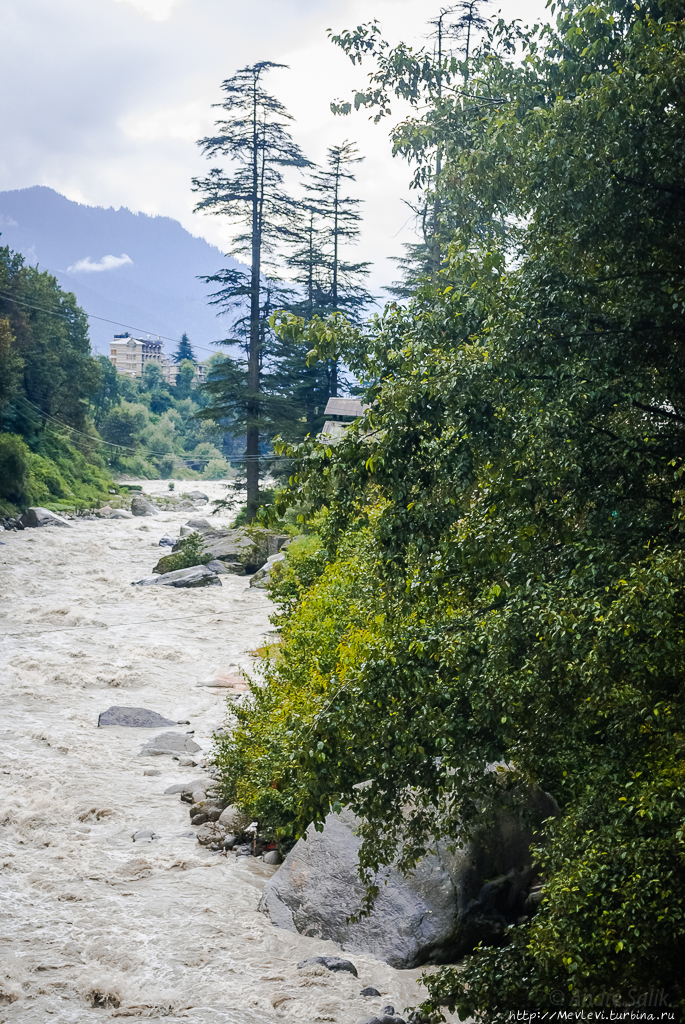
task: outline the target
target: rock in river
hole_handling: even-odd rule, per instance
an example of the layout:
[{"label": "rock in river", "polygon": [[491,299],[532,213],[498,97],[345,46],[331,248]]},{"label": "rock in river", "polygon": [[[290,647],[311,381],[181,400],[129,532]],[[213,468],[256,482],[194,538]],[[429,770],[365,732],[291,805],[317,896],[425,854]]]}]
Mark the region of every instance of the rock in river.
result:
[{"label": "rock in river", "polygon": [[316,956],[305,959],[297,964],[298,970],[308,966],[320,965],[333,972],[347,972],[352,974],[356,977],[359,975],[354,964],[349,960],[333,956]]},{"label": "rock in river", "polygon": [[[269,532],[257,528],[243,529],[201,529],[197,530],[203,535],[203,550],[214,559],[230,564],[236,564],[239,572],[249,576],[254,573],[267,561]],[[202,522],[197,520],[189,520],[188,527],[193,523]],[[178,543],[173,550],[180,550]]]},{"label": "rock in river", "polygon": [[228,563],[217,559],[213,559],[207,563],[209,569],[218,575],[229,574],[237,574],[241,575],[243,572],[243,566],[239,563]]},{"label": "rock in river", "polygon": [[120,726],[142,728],[156,728],[177,725],[176,721],[167,719],[155,712],[143,708],[121,707],[114,706],[99,715],[98,728],[109,726]]},{"label": "rock in river", "polygon": [[166,732],[148,740],[141,750],[138,756],[153,756],[167,754],[193,754],[202,749],[187,733],[171,732]]},{"label": "rock in river", "polygon": [[53,526],[66,527],[70,528],[71,524],[64,518],[43,507],[28,507],[19,519],[24,527],[40,527]]},{"label": "rock in river", "polygon": [[158,512],[154,505],[142,494],[137,494],[133,496],[131,503],[131,511],[134,516],[156,516]]},{"label": "rock in river", "polygon": [[[533,873],[528,854],[532,833],[525,831],[515,819],[505,816],[481,844],[450,851],[447,842],[436,843],[437,852],[423,857],[412,872],[404,876],[393,865],[380,871],[378,881],[380,892],[371,915],[350,923],[348,918],[361,908],[364,888],[357,874],[360,840],[356,833],[357,819],[346,809],[340,815],[330,814],[321,833],[309,828],[306,841],[299,839],[276,874],[266,883],[260,907],[277,926],[337,943],[345,950],[368,953],[401,970],[427,963],[455,962],[482,940],[497,941],[508,925],[521,915]],[[555,813],[552,799],[541,793],[533,806],[539,821]]]},{"label": "rock in river", "polygon": [[191,588],[209,586],[221,586],[221,581],[215,573],[205,565],[199,565],[188,568],[176,570],[172,572],[146,577],[138,581],[134,581],[132,585],[148,586],[153,585],[171,586],[177,588]]}]

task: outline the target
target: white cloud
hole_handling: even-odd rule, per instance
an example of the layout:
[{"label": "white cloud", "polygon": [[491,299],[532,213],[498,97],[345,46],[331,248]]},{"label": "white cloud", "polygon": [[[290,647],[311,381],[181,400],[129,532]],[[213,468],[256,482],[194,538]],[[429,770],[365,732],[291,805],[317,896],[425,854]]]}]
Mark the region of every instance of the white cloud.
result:
[{"label": "white cloud", "polygon": [[131,6],[139,13],[155,21],[164,21],[169,17],[177,3],[177,0],[117,0],[117,2],[127,3]]},{"label": "white cloud", "polygon": [[105,256],[99,261],[93,262],[89,256],[82,259],[67,268],[67,273],[92,273],[115,269],[121,266],[134,263],[128,255],[123,254],[119,257],[110,254]]},{"label": "white cloud", "polygon": [[[0,190],[44,184],[85,205],[111,206],[173,217],[226,252],[237,229],[227,218],[195,214],[191,177],[204,175],[212,164],[204,159],[194,140],[212,133],[221,82],[239,68],[261,59],[289,64],[289,70],[273,70],[265,84],[294,115],[293,135],[309,158],[322,163],[328,147],[347,138],[357,143],[366,160],[358,167],[357,195],[364,200],[362,233],[354,258],[374,263],[370,287],[376,294],[398,274],[392,260],[415,235],[405,200],[416,198],[407,187],[412,173],[403,160],[392,158],[388,134],[391,120],[374,126],[364,112],[341,119],[330,114],[329,102],[336,97],[347,97],[366,80],[367,67],[355,67],[327,38],[326,29],[343,30],[375,17],[392,43],[403,39],[416,46],[426,45],[427,22],[440,8],[439,0],[277,0],[248,4],[227,0],[1,0],[0,29],[4,44],[0,73],[0,113],[4,143],[0,152]],[[544,0],[500,0],[502,17],[528,21],[544,15]],[[393,119],[400,120],[408,111],[393,104]],[[498,3],[487,8],[496,15]],[[85,273],[100,265],[91,262]]]}]

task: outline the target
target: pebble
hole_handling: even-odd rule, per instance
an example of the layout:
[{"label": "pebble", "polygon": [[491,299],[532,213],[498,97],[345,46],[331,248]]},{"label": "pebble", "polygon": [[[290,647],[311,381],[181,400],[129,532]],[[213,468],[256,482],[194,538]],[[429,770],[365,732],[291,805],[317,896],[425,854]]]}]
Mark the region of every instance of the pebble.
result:
[{"label": "pebble", "polygon": [[149,768],[144,770],[143,775],[146,776],[159,776],[163,773],[159,770]]},{"label": "pebble", "polygon": [[358,973],[356,967],[348,960],[333,956],[319,956],[307,958],[296,965],[298,969],[311,965],[321,965],[333,972],[348,972],[357,977]]}]

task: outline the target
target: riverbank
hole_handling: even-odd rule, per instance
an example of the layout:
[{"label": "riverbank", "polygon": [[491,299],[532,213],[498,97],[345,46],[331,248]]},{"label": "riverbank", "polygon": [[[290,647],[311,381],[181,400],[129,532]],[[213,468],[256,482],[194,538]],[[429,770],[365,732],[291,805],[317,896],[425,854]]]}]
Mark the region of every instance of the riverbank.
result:
[{"label": "riverbank", "polygon": [[[244,577],[222,576],[222,586],[196,590],[130,587],[131,581],[148,574],[159,557],[158,539],[167,532],[175,536],[188,515],[186,510],[144,519],[77,522],[70,529],[46,528],[0,534],[2,719],[2,880],[3,917],[0,1021],[41,1022],[50,1018],[75,1024],[118,1017],[229,1024],[285,1021],[353,1023],[392,1002],[398,1012],[420,999],[419,970],[397,972],[370,957],[353,955],[360,978],[319,969],[298,971],[296,963],[310,956],[341,953],[334,944],[279,931],[257,909],[262,888],[275,869],[253,858],[218,857],[198,845],[185,804],[163,790],[203,774],[198,767],[181,768],[170,757],[138,758],[142,744],[161,730],[97,727],[98,714],[113,705],[144,706],[174,721],[188,721],[203,752],[209,752],[211,732],[224,721],[225,693],[199,685],[217,672],[251,667],[251,654],[269,630],[270,600]],[[148,828],[160,837],[147,843],[132,842],[133,832]],[[381,998],[367,999],[358,993],[368,985],[379,989]],[[159,769],[159,776],[143,775],[145,768]]]}]

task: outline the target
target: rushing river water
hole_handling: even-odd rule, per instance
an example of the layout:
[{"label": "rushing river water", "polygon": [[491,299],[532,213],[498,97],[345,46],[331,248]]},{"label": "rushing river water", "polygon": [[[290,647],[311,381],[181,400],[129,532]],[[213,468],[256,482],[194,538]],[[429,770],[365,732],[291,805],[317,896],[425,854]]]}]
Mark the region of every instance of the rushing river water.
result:
[{"label": "rushing river water", "polygon": [[[312,955],[340,953],[334,944],[277,930],[257,909],[262,887],[274,869],[255,859],[216,856],[199,846],[189,825],[188,806],[163,791],[171,784],[201,776],[199,768],[180,768],[170,757],[138,758],[143,741],[163,730],[97,728],[98,714],[114,704],[148,708],[174,720],[188,719],[196,741],[208,752],[212,732],[225,718],[225,695],[200,683],[232,665],[246,666],[269,627],[270,602],[264,591],[250,590],[247,578],[226,576],[221,587],[192,590],[132,587],[130,582],[148,574],[163,550],[156,546],[162,533],[174,535],[189,516],[187,509],[153,518],[76,522],[71,529],[47,528],[0,534],[0,667],[2,683],[0,802],[3,924],[0,930],[0,1021],[86,1023],[121,1017],[218,1024],[330,1021],[351,1024],[392,1003],[398,1013],[421,998],[417,971],[396,971],[369,956],[351,955],[360,975],[297,970],[297,962]],[[148,844],[132,843],[133,831],[149,827],[161,837]],[[365,999],[358,994],[368,984],[380,990],[382,998]],[[142,774],[149,767],[161,769],[159,777]],[[161,492],[161,483],[145,489]]]}]

